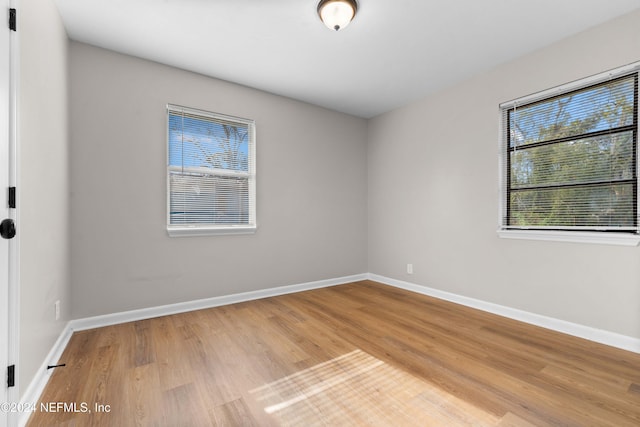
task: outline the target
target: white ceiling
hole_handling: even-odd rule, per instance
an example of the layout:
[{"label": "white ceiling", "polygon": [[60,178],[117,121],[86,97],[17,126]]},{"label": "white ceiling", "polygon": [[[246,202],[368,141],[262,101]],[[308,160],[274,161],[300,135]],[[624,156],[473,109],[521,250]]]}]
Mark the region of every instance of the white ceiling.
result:
[{"label": "white ceiling", "polygon": [[350,26],[336,33],[329,30],[319,20],[316,10],[318,0],[55,0],[71,39],[151,60],[367,118],[383,113],[512,59],[640,7],[640,0],[359,0],[359,11]]}]

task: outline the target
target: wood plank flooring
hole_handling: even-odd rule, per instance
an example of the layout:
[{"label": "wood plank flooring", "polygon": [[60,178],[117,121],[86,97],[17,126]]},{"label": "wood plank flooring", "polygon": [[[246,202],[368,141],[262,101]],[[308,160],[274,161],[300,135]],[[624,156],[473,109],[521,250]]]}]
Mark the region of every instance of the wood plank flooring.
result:
[{"label": "wood plank flooring", "polygon": [[640,355],[620,350],[370,281],[349,284],[74,333],[60,361],[68,366],[56,369],[40,400],[46,404],[66,402],[59,412],[36,411],[31,417],[28,426],[479,426],[640,426]]}]

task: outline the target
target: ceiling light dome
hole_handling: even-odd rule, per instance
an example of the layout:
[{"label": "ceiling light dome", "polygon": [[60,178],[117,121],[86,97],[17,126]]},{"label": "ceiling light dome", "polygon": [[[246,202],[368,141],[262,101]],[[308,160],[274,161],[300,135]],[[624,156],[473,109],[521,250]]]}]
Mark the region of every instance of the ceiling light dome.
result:
[{"label": "ceiling light dome", "polygon": [[357,4],[356,0],[321,0],[317,9],[319,15],[324,24],[331,29],[337,31],[348,26],[355,15],[357,10]]}]

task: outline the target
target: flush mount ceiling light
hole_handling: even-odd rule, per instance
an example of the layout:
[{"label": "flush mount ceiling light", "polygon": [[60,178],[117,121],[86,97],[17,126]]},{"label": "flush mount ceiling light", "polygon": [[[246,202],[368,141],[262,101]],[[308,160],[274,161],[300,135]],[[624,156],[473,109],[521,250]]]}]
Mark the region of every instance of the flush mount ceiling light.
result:
[{"label": "flush mount ceiling light", "polygon": [[331,29],[337,31],[348,26],[355,15],[357,10],[357,4],[356,0],[321,0],[318,5],[317,10],[321,19],[326,26]]}]

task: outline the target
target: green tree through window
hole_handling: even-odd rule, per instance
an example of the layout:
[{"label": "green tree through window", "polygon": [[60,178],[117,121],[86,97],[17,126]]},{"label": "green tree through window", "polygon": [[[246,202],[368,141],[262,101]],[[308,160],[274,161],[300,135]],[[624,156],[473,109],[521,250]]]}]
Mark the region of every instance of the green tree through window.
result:
[{"label": "green tree through window", "polygon": [[568,230],[602,230],[635,232],[637,228],[637,170],[636,163],[637,113],[637,73],[545,99],[527,105],[513,106],[503,111],[506,165],[506,204],[504,224],[507,228],[530,228]]}]

